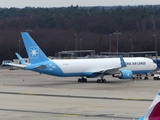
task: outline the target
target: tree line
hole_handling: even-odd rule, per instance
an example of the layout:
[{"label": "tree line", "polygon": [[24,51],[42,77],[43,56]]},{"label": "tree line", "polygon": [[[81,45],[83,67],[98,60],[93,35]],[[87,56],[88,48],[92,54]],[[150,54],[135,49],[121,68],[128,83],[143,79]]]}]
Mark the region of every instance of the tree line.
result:
[{"label": "tree line", "polygon": [[77,36],[78,43],[78,49],[80,49],[80,38],[82,41],[82,49],[91,49],[95,50],[98,55],[101,51],[105,52],[110,50],[110,39],[111,37],[112,52],[116,52],[116,35],[112,34],[117,31],[123,33],[119,37],[119,52],[131,52],[131,45],[130,38],[133,42],[133,51],[151,51],[155,50],[155,39],[154,35],[156,35],[157,42],[158,48],[158,53],[160,53],[159,44],[160,46],[160,37],[159,33],[160,27],[160,8],[159,4],[154,6],[127,6],[105,7],[83,7],[75,6],[56,8],[35,8],[27,7],[22,9],[16,8],[0,8],[0,60],[16,58],[14,53],[19,51],[20,46],[20,52],[22,57],[27,57],[20,33],[22,31],[30,30],[28,32],[42,49],[47,56],[54,56],[56,52],[67,50],[74,50],[74,43]]}]

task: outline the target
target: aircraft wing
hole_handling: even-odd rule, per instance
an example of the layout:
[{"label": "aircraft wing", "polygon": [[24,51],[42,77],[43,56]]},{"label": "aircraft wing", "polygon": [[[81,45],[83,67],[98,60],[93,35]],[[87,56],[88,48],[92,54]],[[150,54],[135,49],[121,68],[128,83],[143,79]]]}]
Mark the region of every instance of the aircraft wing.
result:
[{"label": "aircraft wing", "polygon": [[28,65],[19,64],[11,63],[7,63],[7,65],[18,67],[24,68]]},{"label": "aircraft wing", "polygon": [[98,70],[94,73],[101,74],[111,74],[118,73],[120,68],[126,67],[126,64],[122,56],[120,54],[119,56],[120,60],[120,64],[122,64],[118,67],[109,68],[102,70]]},{"label": "aircraft wing", "polygon": [[109,68],[102,70],[98,70],[100,71],[97,70],[98,71],[94,73],[101,74],[111,74],[118,73],[120,68],[122,67],[117,67],[119,68]]}]

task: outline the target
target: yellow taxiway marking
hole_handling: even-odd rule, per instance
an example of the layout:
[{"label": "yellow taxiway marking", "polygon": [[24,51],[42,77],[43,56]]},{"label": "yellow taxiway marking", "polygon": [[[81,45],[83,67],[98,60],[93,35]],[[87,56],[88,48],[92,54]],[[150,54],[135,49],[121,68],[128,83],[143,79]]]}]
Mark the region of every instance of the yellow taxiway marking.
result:
[{"label": "yellow taxiway marking", "polygon": [[38,95],[38,93],[36,93],[24,92],[25,93],[21,93],[19,94],[26,95]]},{"label": "yellow taxiway marking", "polygon": [[123,100],[127,100],[140,101],[144,101],[144,99],[140,98],[123,98]]},{"label": "yellow taxiway marking", "polygon": [[76,114],[60,114],[57,116],[68,117],[76,117],[80,115]]}]

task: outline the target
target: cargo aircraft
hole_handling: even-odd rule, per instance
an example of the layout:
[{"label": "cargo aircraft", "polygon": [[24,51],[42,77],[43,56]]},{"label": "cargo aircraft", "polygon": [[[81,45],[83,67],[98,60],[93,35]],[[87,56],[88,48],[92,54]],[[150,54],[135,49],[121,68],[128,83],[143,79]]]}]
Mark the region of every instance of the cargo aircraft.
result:
[{"label": "cargo aircraft", "polygon": [[119,58],[108,58],[88,59],[60,59],[56,59],[52,60],[48,58],[34,41],[27,32],[21,32],[22,38],[30,61],[30,63],[26,63],[16,52],[17,57],[18,57],[22,64],[7,63],[10,65],[25,68],[26,70],[30,70],[32,71],[50,75],[62,77],[73,77],[77,76],[82,78],[78,78],[78,82],[87,82],[87,78],[94,78],[99,77],[101,78],[97,80],[98,84],[100,82],[107,82],[104,78],[105,75],[111,75],[120,79],[129,79],[133,77],[133,74],[143,74],[141,73],[148,75],[149,73],[157,68],[157,65],[151,59],[142,57],[124,58],[120,55]]}]

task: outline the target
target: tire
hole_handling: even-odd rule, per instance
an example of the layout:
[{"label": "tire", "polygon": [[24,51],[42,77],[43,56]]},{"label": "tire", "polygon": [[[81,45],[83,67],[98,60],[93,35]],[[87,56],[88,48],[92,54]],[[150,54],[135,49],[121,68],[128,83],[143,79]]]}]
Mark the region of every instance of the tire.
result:
[{"label": "tire", "polygon": [[100,83],[100,80],[98,78],[97,83]]},{"label": "tire", "polygon": [[83,81],[86,82],[87,82],[87,81],[86,77]]},{"label": "tire", "polygon": [[78,82],[81,82],[81,79],[79,77]]}]

